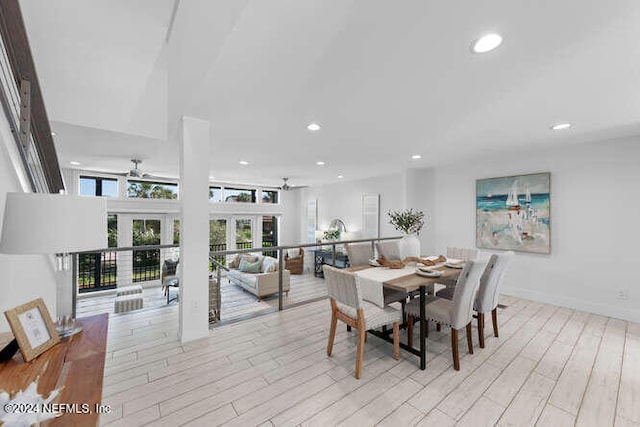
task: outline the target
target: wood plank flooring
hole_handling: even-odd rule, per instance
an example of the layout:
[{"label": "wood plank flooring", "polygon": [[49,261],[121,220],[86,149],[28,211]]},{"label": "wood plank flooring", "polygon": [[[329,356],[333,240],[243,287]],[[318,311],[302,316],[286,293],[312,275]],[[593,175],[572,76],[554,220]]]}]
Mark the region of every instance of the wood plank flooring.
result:
[{"label": "wood plank flooring", "polygon": [[101,416],[101,424],[111,426],[210,426],[214,425],[243,426],[409,425],[535,425],[640,426],[640,328],[637,324],[503,295],[500,302],[508,307],[499,311],[500,337],[495,339],[490,323],[486,329],[486,348],[480,350],[474,326],[475,354],[467,354],[464,333],[460,340],[461,371],[452,370],[449,330],[429,331],[427,370],[418,370],[418,358],[403,351],[400,360],[394,361],[392,345],[370,335],[366,344],[362,380],[354,379],[357,334],[338,328],[332,357],[325,356],[330,315],[329,303],[325,300],[214,328],[206,339],[181,345],[177,339],[177,305],[111,317],[102,404],[111,405],[113,413]]},{"label": "wood plank flooring", "polygon": [[[273,295],[259,301],[255,296],[232,284],[223,276],[221,286],[221,320],[226,321],[242,318],[262,312],[277,309],[278,305],[278,295]],[[315,277],[311,273],[300,275],[291,275],[289,294],[285,294],[283,303],[286,306],[326,296],[326,286],[323,279]],[[84,295],[78,300],[77,317],[84,317],[108,312],[112,317],[114,313],[115,290],[111,294],[96,296]],[[135,313],[152,309],[172,309],[169,307],[176,304],[175,300],[167,305],[166,298],[163,294],[159,283],[143,288],[143,309],[136,311]],[[116,316],[129,316],[135,312],[127,312]],[[173,297],[176,290],[172,288],[171,292]]]}]

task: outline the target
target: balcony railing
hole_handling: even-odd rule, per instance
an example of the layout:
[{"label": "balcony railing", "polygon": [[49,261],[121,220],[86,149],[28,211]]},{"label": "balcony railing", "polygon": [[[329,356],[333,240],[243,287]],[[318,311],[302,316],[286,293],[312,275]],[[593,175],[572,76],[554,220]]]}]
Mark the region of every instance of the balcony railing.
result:
[{"label": "balcony railing", "polygon": [[78,276],[77,283],[79,292],[82,293],[100,290],[112,289],[116,287],[117,281],[117,271],[116,252],[108,252],[81,254],[78,261]]}]

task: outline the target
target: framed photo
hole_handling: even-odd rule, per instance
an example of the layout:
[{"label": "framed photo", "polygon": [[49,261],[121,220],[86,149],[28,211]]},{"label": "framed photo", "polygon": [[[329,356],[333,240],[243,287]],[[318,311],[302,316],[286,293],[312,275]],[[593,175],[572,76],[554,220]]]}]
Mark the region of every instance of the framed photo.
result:
[{"label": "framed photo", "polygon": [[4,312],[26,363],[32,360],[45,351],[52,347],[60,341],[58,333],[45,304],[41,297],[35,300]]},{"label": "framed photo", "polygon": [[476,180],[476,244],[479,249],[501,249],[543,254],[549,254],[551,250],[551,211],[550,188],[551,180],[550,173],[530,174]]}]

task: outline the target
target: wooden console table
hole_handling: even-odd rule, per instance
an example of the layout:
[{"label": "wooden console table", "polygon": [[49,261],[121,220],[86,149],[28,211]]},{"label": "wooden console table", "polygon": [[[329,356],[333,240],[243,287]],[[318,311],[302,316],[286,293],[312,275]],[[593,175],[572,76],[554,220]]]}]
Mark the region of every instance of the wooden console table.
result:
[{"label": "wooden console table", "polygon": [[64,386],[55,403],[77,405],[70,406],[71,410],[59,417],[43,422],[44,426],[91,426],[98,425],[102,390],[108,323],[108,313],[75,320],[82,325],[83,331],[73,336],[65,338],[59,343],[29,363],[24,362],[19,352],[8,362],[0,363],[0,389],[10,392],[24,389],[38,377],[38,393],[45,396],[54,389]]}]

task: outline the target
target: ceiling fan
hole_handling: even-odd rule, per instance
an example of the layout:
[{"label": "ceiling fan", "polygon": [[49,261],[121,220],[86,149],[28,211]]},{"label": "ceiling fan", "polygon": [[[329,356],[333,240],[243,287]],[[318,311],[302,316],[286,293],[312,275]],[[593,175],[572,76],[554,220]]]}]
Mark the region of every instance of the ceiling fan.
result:
[{"label": "ceiling fan", "polygon": [[143,161],[138,158],[132,158],[131,161],[134,165],[131,169],[126,172],[120,175],[124,176],[128,178],[145,179],[157,179],[171,181],[177,180],[174,178],[152,174],[149,173],[140,168],[139,166]]},{"label": "ceiling fan", "polygon": [[135,159],[131,159],[131,161],[134,165],[134,167],[128,171],[126,175],[127,177],[138,178],[142,178],[150,176],[150,175],[145,172],[138,167],[138,165],[142,163],[142,160],[134,158]]},{"label": "ceiling fan", "polygon": [[290,178],[288,177],[282,177],[283,183],[279,188],[284,191],[288,191],[294,188],[305,188],[308,186],[304,186],[290,185],[288,182]]}]

